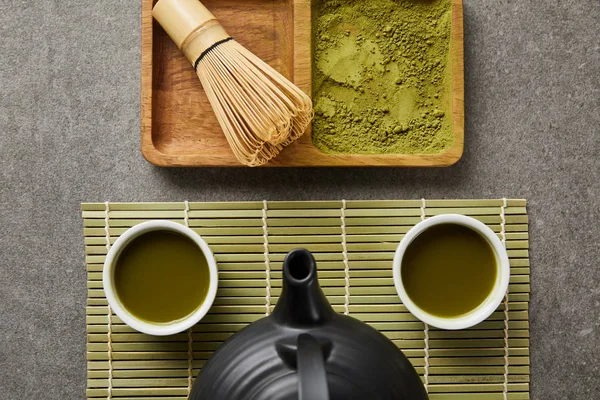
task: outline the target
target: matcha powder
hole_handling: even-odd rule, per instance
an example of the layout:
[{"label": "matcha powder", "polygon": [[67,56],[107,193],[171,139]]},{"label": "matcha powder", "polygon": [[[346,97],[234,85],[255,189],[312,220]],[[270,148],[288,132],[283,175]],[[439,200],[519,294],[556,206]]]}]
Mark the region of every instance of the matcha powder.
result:
[{"label": "matcha powder", "polygon": [[313,142],[316,147],[325,153],[396,154],[430,154],[443,152],[453,144],[453,134],[451,125],[449,48],[451,7],[450,0],[322,0],[317,2],[314,41],[313,95],[316,116],[313,125]]}]

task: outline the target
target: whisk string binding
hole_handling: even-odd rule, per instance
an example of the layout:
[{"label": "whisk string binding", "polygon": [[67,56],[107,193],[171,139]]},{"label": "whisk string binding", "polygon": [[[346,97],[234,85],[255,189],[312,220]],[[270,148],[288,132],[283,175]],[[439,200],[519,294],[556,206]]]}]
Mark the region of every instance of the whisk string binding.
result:
[{"label": "whisk string binding", "polygon": [[216,42],[201,53],[201,54],[196,60],[194,63],[194,70],[197,71],[197,69],[198,65],[205,56],[213,50],[222,44],[226,43],[234,39],[232,37],[228,37],[228,38],[220,40]]}]

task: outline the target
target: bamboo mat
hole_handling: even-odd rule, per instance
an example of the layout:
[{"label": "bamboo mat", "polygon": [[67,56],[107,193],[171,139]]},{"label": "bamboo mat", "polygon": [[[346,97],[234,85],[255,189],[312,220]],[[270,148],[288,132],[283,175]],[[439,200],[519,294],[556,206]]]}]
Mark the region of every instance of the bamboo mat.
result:
[{"label": "bamboo mat", "polygon": [[[421,376],[432,400],[483,399],[529,399],[529,334],[528,311],[529,296],[528,219],[525,200],[443,200],[201,203],[82,203],[88,283],[88,296],[86,312],[87,336],[87,399],[154,400],[183,400],[187,398],[194,377],[214,350],[231,335],[272,310],[281,291],[281,268],[285,254],[293,248],[304,247],[312,251],[318,263],[320,282],[327,296],[338,312],[346,312],[380,330],[404,351]],[[472,216],[489,225],[506,244],[511,264],[511,277],[508,297],[488,320],[469,330],[443,331],[426,326],[415,319],[399,301],[392,279],[392,260],[398,243],[409,229],[424,218],[444,213],[457,213]],[[188,332],[165,338],[152,337],[137,333],[123,324],[109,309],[102,288],[102,270],[107,248],[129,227],[150,219],[166,219],[189,225],[206,240],[214,252],[219,268],[219,291],[213,307],[205,319]]]}]

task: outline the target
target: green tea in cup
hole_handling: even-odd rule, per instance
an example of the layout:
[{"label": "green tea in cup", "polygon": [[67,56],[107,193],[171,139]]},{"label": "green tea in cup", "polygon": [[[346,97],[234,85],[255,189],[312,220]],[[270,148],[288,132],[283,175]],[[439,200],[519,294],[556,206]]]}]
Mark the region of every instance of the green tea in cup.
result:
[{"label": "green tea in cup", "polygon": [[398,247],[394,260],[394,279],[396,288],[402,301],[411,313],[424,322],[443,329],[464,329],[480,323],[492,314],[502,301],[507,289],[510,276],[510,268],[507,253],[503,244],[492,230],[480,221],[461,215],[448,214],[430,218],[418,224],[408,232]]},{"label": "green tea in cup", "polygon": [[190,239],[176,232],[164,230],[157,230],[142,234],[131,241],[118,257],[114,271],[114,280],[117,297],[125,309],[129,311],[133,316],[151,323],[163,324],[182,320],[190,315],[201,306],[206,298],[210,284],[208,263],[201,249]]},{"label": "green tea in cup", "polygon": [[424,231],[409,244],[403,258],[401,268],[402,280],[407,294],[417,306],[427,313],[444,318],[453,318],[469,313],[481,305],[491,293],[496,282],[498,269],[495,254],[487,240],[474,230],[459,224],[441,224]]},{"label": "green tea in cup", "polygon": [[152,221],[138,225],[124,233],[113,245],[107,256],[103,276],[103,284],[108,301],[115,312],[125,323],[138,331],[154,335],[167,335],[183,331],[195,324],[205,315],[215,298],[217,287],[217,270],[213,255],[204,240],[192,230],[179,224],[167,221]]}]

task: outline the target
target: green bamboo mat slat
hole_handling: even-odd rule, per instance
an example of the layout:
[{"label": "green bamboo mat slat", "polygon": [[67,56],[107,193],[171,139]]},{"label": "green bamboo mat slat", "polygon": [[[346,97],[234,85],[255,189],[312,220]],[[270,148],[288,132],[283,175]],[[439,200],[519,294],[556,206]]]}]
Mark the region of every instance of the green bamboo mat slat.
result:
[{"label": "green bamboo mat slat", "polygon": [[[422,200],[279,202],[175,203],[109,203],[82,203],[88,297],[86,310],[88,375],[87,399],[152,400],[187,400],[190,373],[195,376],[215,349],[226,339],[273,308],[281,291],[281,265],[286,253],[295,247],[305,247],[313,252],[318,262],[321,286],[337,312],[343,312],[346,305],[344,247],[348,261],[350,283],[348,308],[351,315],[364,321],[380,331],[402,349],[427,385],[431,400],[522,400],[529,399],[529,329],[528,314],[530,283],[528,220],[525,199],[490,199],[486,200]],[[409,229],[425,217],[456,212],[471,216],[485,223],[506,243],[511,265],[511,278],[508,297],[508,310],[503,303],[490,318],[477,326],[463,331],[444,331],[429,327],[427,343],[424,325],[413,317],[401,303],[393,286],[392,261],[396,247]],[[190,227],[203,236],[213,251],[219,267],[219,290],[213,307],[205,319],[191,330],[191,343],[187,333],[161,338],[141,334],[124,325],[116,315],[111,316],[111,346],[108,339],[108,307],[102,288],[102,269],[107,250],[107,240],[111,244],[129,228],[147,220],[166,219],[185,225],[186,217]],[[267,234],[268,259],[271,272],[267,277],[264,252],[265,230]],[[270,282],[270,308],[265,304],[267,278]]]}]

